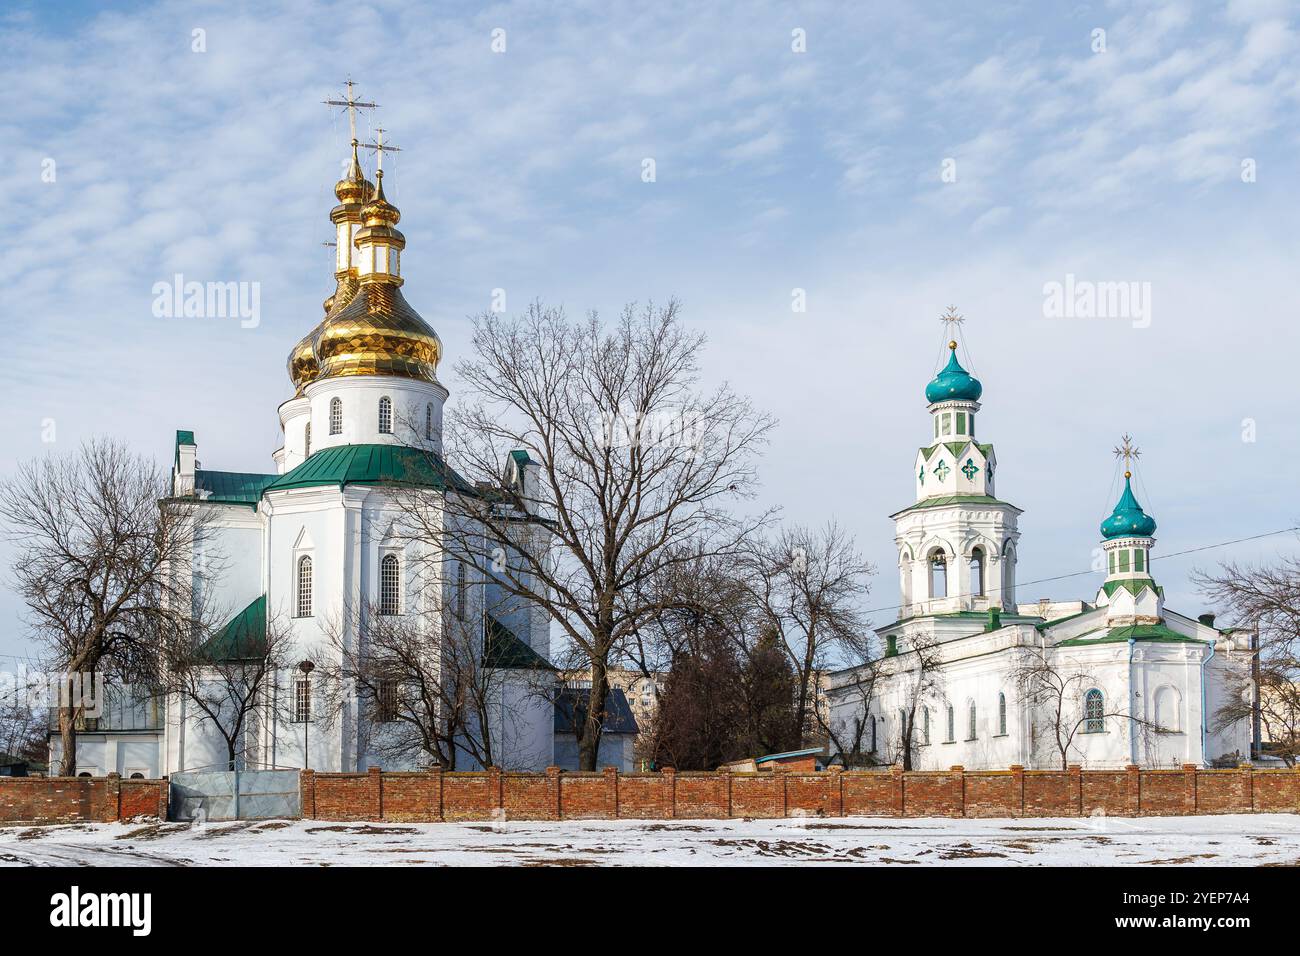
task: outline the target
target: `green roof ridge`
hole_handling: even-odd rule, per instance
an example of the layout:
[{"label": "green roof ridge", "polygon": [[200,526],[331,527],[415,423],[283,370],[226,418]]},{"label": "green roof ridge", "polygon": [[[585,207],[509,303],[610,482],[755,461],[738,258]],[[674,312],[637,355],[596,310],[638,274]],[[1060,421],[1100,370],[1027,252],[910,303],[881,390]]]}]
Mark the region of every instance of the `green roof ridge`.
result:
[{"label": "green roof ridge", "polygon": [[1162,643],[1191,643],[1204,644],[1208,642],[1176,632],[1162,623],[1157,624],[1127,625],[1108,629],[1102,637],[1091,639],[1082,637],[1060,642],[1056,646],[1085,646],[1097,644],[1122,643],[1131,640],[1139,642]]},{"label": "green roof ridge", "polygon": [[557,670],[554,666],[491,614],[486,614],[484,661],[485,666],[495,669],[536,669]]},{"label": "green roof ridge", "polygon": [[295,468],[278,477],[264,488],[264,492],[306,487],[335,486],[342,488],[348,484],[421,486],[444,490],[452,489],[469,492],[473,490],[469,483],[448,466],[436,452],[395,444],[356,444],[333,446],[318,450]]},{"label": "green roof ridge", "polygon": [[267,603],[266,596],[262,594],[233,618],[199,648],[199,658],[214,662],[256,659],[266,654]]}]

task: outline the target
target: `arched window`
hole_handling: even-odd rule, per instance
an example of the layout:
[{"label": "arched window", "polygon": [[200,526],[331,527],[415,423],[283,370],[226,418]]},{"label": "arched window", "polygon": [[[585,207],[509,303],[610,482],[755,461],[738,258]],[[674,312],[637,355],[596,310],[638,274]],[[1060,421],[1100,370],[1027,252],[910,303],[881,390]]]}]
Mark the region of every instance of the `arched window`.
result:
[{"label": "arched window", "polygon": [[311,424],[309,421],[305,426],[305,456],[310,456],[311,452]]},{"label": "arched window", "polygon": [[936,548],[930,554],[928,560],[930,580],[929,594],[930,598],[942,598],[947,597],[947,567],[946,556],[942,548]]},{"label": "arched window", "polygon": [[970,566],[970,573],[971,579],[970,592],[974,597],[985,597],[985,556],[982,548],[976,547],[971,551]]},{"label": "arched window", "polygon": [[392,434],[392,403],[389,397],[385,396],[380,399],[379,405],[378,424],[378,430],[380,434]]},{"label": "arched window", "polygon": [[975,740],[977,736],[977,713],[975,701],[970,701],[968,704],[968,733],[967,740]]},{"label": "arched window", "polygon": [[145,779],[143,773],[137,771],[130,774],[129,779]]},{"label": "arched window", "polygon": [[426,404],[425,427],[425,440],[431,440],[433,436],[433,414],[432,403]]},{"label": "arched window", "polygon": [[394,554],[387,554],[381,559],[380,582],[380,614],[385,615],[396,615],[400,613],[400,569],[398,556]]},{"label": "arched window", "polygon": [[1001,605],[1005,611],[1012,612],[1016,610],[1015,584],[1016,556],[1014,548],[1009,541],[1004,548],[1003,557],[1001,564],[1002,583],[1001,588]]},{"label": "arched window", "polygon": [[949,704],[946,711],[947,722],[946,725],[946,742],[953,742],[955,739],[955,714],[953,706]]},{"label": "arched window", "polygon": [[310,556],[305,555],[299,558],[297,569],[297,586],[296,617],[312,617],[312,560]]},{"label": "arched window", "polygon": [[930,744],[930,713],[928,707],[923,707],[922,714],[922,742],[927,745]]},{"label": "arched window", "polygon": [[998,734],[1004,737],[1007,733],[1007,710],[1005,693],[999,693],[998,698]]},{"label": "arched window", "polygon": [[1092,688],[1085,695],[1085,733],[1099,733],[1104,732],[1104,695],[1100,689]]},{"label": "arched window", "polygon": [[341,435],[343,418],[342,413],[342,403],[340,398],[336,397],[330,400],[329,411],[329,435]]}]

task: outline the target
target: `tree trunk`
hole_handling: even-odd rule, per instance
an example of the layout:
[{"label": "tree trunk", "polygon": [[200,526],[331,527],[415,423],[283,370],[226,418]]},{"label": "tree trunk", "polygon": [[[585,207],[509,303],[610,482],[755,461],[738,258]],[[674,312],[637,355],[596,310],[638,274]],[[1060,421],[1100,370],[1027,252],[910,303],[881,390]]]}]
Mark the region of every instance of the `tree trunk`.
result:
[{"label": "tree trunk", "polygon": [[59,708],[59,727],[61,743],[61,757],[59,775],[66,777],[74,776],[76,765],[76,745],[75,708],[71,706],[64,706]]},{"label": "tree trunk", "polygon": [[586,718],[581,727],[579,737],[579,770],[589,772],[597,771],[598,753],[605,711],[608,688],[607,669],[604,660],[593,660],[591,687],[589,693]]}]

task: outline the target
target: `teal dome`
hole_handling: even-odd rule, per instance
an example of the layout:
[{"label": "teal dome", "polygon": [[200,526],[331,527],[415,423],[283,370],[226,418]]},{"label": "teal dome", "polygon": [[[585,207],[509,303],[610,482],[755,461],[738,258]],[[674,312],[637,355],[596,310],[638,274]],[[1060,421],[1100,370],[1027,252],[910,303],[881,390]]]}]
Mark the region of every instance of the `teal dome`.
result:
[{"label": "teal dome", "polygon": [[1132,536],[1149,537],[1153,535],[1157,527],[1155,519],[1145,513],[1132,492],[1130,479],[1126,476],[1124,490],[1111,515],[1099,526],[1103,537],[1107,539]]},{"label": "teal dome", "polygon": [[955,400],[978,401],[982,393],[982,384],[962,367],[957,360],[955,343],[950,343],[950,357],[946,366],[926,387],[925,393],[927,401],[932,404],[937,402]]}]

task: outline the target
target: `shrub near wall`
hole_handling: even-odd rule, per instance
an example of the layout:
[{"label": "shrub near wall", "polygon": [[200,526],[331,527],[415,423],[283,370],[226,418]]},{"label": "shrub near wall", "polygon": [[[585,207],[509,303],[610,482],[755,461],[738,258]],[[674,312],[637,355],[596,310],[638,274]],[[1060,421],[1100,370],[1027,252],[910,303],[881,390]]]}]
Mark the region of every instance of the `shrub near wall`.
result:
[{"label": "shrub near wall", "polygon": [[166,820],[169,788],[167,779],[150,780],[124,779],[114,772],[106,777],[6,777],[0,778],[0,822],[60,823],[65,822],[111,822],[144,816]]},{"label": "shrub near wall", "polygon": [[1267,812],[1300,812],[1300,770],[1204,770],[1187,764],[1180,770],[1054,770],[967,771],[957,766],[948,771],[859,771],[727,773],[620,773],[611,767],[600,773],[566,773],[552,767],[545,774],[505,773],[495,769],[473,773],[384,773],[373,767],[368,774],[303,774],[303,814],[317,819],[418,821],[508,819],[705,819],[827,816],[930,817],[1032,817]]}]

